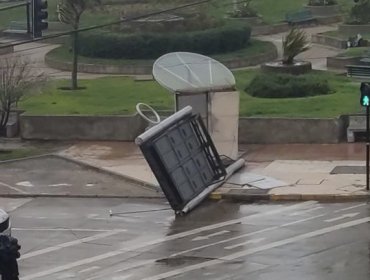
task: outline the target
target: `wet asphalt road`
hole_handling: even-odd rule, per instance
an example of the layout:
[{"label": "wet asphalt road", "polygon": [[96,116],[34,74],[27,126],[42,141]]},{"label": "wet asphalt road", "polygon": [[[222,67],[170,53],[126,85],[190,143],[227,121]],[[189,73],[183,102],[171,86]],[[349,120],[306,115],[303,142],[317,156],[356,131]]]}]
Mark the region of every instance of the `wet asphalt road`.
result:
[{"label": "wet asphalt road", "polygon": [[[320,204],[314,201],[290,204],[241,204],[222,202],[206,203],[186,217],[176,217],[163,200],[86,199],[42,198],[25,200],[0,198],[0,206],[10,210],[13,223],[13,235],[19,239],[22,246],[22,257],[19,261],[21,279],[113,279],[117,280],[200,279],[297,280],[345,280],[349,279],[364,280],[370,278],[370,245],[369,207],[368,203]],[[109,216],[109,209],[114,213],[125,213]]]}]

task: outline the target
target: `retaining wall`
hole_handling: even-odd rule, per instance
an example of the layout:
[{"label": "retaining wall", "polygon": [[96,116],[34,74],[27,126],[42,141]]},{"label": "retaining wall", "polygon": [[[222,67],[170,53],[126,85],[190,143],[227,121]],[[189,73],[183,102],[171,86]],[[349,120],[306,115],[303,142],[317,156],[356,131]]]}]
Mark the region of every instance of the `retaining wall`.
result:
[{"label": "retaining wall", "polygon": [[282,143],[337,143],[345,139],[346,120],[344,116],[339,118],[329,119],[309,119],[267,118],[241,118],[239,124],[239,143],[245,143],[277,144]]},{"label": "retaining wall", "polygon": [[[22,115],[20,118],[20,131],[22,139],[57,140],[109,140],[132,141],[141,133],[145,130],[146,124],[139,116],[34,116]],[[347,126],[345,117],[330,119],[299,119],[277,118],[240,118],[239,127],[239,143],[337,143],[345,139],[346,128]]]},{"label": "retaining wall", "polygon": [[346,40],[339,39],[334,37],[327,36],[322,34],[313,34],[311,37],[312,44],[313,43],[315,43],[329,46],[341,49],[345,49],[347,48],[347,44]]},{"label": "retaining wall", "polygon": [[346,70],[346,65],[355,65],[360,63],[360,57],[327,57],[327,67],[330,68],[334,68]]},{"label": "retaining wall", "polygon": [[145,121],[137,115],[131,116],[34,116],[22,115],[20,118],[20,134],[23,139],[59,140],[109,140],[132,141],[145,129],[146,125]]}]

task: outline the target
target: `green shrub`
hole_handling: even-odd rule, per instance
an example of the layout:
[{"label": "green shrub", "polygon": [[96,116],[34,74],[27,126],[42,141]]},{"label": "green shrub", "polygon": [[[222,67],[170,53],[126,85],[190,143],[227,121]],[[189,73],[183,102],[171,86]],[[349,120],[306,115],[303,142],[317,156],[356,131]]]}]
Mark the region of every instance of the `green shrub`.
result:
[{"label": "green shrub", "polygon": [[295,98],[312,96],[329,94],[333,92],[328,82],[328,81],[316,74],[308,74],[299,76],[286,74],[271,74],[261,73],[254,78],[246,88],[245,91],[252,96],[263,98]]},{"label": "green shrub", "polygon": [[195,52],[207,55],[235,51],[244,48],[248,45],[251,31],[249,26],[242,23],[232,23],[219,28],[215,28],[201,31],[180,33],[144,33],[126,34],[103,31],[98,31],[81,33],[79,43],[80,54],[84,56],[91,57],[107,58],[144,59],[156,58],[168,52],[183,51]]}]

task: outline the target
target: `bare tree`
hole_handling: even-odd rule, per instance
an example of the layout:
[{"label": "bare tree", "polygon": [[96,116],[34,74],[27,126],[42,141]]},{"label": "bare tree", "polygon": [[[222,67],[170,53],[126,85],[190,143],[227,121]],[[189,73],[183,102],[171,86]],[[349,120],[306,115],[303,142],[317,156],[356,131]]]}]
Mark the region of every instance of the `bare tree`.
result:
[{"label": "bare tree", "polygon": [[78,34],[77,30],[79,29],[80,25],[80,20],[82,15],[87,9],[92,8],[96,6],[102,2],[99,0],[58,0],[58,4],[57,8],[58,18],[62,23],[71,25],[71,26],[75,32],[71,35],[72,37],[72,44],[73,62],[72,64],[71,89],[78,89],[77,79],[78,67]]},{"label": "bare tree", "polygon": [[31,72],[30,62],[16,57],[9,57],[7,58],[0,59],[0,135],[4,135],[6,132],[6,126],[8,122],[11,111],[16,108],[20,99],[37,87],[41,85],[45,79],[43,74],[36,75]]}]

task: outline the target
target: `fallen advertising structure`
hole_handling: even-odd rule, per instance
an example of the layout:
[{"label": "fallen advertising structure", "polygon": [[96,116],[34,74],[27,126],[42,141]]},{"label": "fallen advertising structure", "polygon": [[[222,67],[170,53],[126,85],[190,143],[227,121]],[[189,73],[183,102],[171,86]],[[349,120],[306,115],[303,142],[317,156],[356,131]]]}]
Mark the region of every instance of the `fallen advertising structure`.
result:
[{"label": "fallen advertising structure", "polygon": [[238,160],[226,168],[223,164],[212,140],[199,114],[194,114],[191,107],[187,106],[154,126],[150,128],[136,138],[136,143],[140,148],[145,158],[159,183],[161,188],[175,213],[181,215],[188,213],[208,196],[212,192],[218,187],[222,185],[231,175],[244,165],[244,160]]}]

